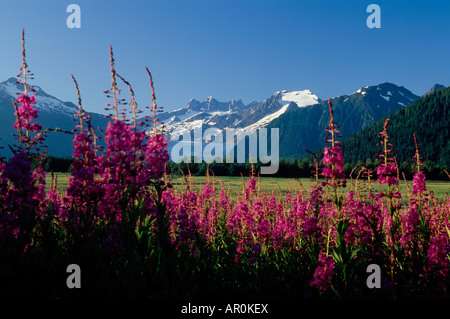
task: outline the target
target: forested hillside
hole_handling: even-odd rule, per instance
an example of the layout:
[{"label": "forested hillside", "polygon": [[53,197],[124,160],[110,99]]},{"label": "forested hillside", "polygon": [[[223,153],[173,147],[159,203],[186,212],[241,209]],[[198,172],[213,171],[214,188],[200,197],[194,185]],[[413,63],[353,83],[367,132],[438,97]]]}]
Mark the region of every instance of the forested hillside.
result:
[{"label": "forested hillside", "polygon": [[[446,168],[450,167],[450,87],[446,87],[425,95],[410,105],[400,109],[389,117],[388,131],[397,161],[400,165],[404,162],[410,163],[415,153],[415,149],[413,133],[416,134],[419,151],[424,161],[429,161],[442,168]],[[349,163],[354,164],[361,160],[365,161],[367,158],[376,159],[379,148],[378,144],[380,140],[378,135],[382,130],[385,119],[382,119],[374,124],[360,131],[342,142],[343,149],[344,161]]]}]

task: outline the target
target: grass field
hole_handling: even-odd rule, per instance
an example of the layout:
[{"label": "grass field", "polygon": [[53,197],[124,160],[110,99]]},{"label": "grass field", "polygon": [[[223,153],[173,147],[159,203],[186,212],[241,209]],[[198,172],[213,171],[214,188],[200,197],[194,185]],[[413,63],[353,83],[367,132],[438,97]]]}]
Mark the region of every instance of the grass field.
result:
[{"label": "grass field", "polygon": [[[302,190],[309,191],[311,187],[317,181],[307,178],[288,178],[260,177],[260,191],[264,190],[268,194],[281,194],[285,195],[288,192],[294,195]],[[242,177],[231,177],[223,176],[211,177],[210,175],[209,180],[215,183],[217,192],[223,187],[225,190],[230,192],[233,196],[242,191],[244,186],[249,177],[245,177],[244,181]],[[432,191],[438,200],[443,200],[450,192],[450,182],[442,181],[426,181],[427,191]],[[69,174],[65,173],[54,173],[54,178],[58,184],[58,189],[63,193],[68,185]],[[201,191],[206,179],[206,176],[192,176],[190,181],[192,189]],[[186,189],[186,178],[179,176],[174,176],[171,181],[172,185],[178,190]],[[412,181],[408,181],[400,180],[400,190],[402,194],[407,194],[407,189],[412,190]],[[46,177],[47,187],[52,187],[52,176],[49,172]],[[376,181],[373,185],[374,191],[380,192],[381,187]],[[356,190],[348,180],[347,192],[351,189]],[[360,192],[362,186],[360,182],[358,186]]]}]

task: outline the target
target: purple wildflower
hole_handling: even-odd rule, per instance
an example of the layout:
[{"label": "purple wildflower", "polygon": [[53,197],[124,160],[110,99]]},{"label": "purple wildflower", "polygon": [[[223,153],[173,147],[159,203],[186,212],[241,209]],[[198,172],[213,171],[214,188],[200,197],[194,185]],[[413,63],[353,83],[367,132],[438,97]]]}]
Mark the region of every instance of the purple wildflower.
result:
[{"label": "purple wildflower", "polygon": [[333,276],[335,265],[335,263],[331,256],[326,256],[325,254],[321,253],[319,256],[318,266],[315,271],[313,278],[310,282],[310,286],[315,287],[324,292],[326,292],[331,286],[331,281]]}]

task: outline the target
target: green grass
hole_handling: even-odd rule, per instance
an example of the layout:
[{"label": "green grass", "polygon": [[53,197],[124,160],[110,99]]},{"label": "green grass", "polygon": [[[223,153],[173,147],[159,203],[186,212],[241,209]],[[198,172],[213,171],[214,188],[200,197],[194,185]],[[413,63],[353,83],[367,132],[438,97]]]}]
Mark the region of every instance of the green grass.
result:
[{"label": "green grass", "polygon": [[[280,194],[284,195],[288,192],[294,194],[302,190],[310,191],[311,187],[316,184],[316,181],[308,178],[288,178],[260,177],[260,189],[269,194]],[[249,177],[245,177],[245,182],[242,177],[233,177],[220,176],[216,177],[209,177],[211,182],[214,180],[217,190],[220,190],[222,184],[225,190],[230,190],[231,194],[235,195],[236,193],[241,192]],[[442,181],[426,181],[427,191],[432,191],[438,200],[443,200],[448,193],[450,193],[450,182]],[[194,189],[201,190],[206,178],[203,176],[192,176],[192,185]],[[408,185],[402,180],[400,183],[400,192],[405,197],[407,193],[412,191],[412,181],[407,181]],[[186,183],[185,179],[182,177],[174,177],[172,181],[173,186],[178,189],[181,189],[185,187]],[[381,188],[377,181],[372,186],[372,192],[380,192]],[[362,181],[360,181],[358,191],[368,191],[367,186],[362,185]],[[351,186],[348,180],[348,187],[344,190],[349,191]],[[355,190],[354,186],[352,189]],[[362,189],[361,187],[366,187]]]},{"label": "green grass", "polygon": [[[316,184],[315,180],[304,178],[290,178],[260,177],[260,190],[264,190],[267,194],[284,195],[289,192],[293,195],[302,190],[310,191],[312,185]],[[211,177],[208,178],[216,184],[217,193],[222,187],[226,190],[230,192],[233,196],[242,191],[249,177],[231,177],[223,176]],[[450,191],[450,182],[442,181],[426,181],[427,191],[432,191],[438,200],[443,200]],[[68,179],[70,175],[67,173],[54,173],[54,178],[57,182],[59,191],[64,192],[68,185]],[[191,183],[193,190],[197,190],[201,191],[206,179],[206,176],[191,176]],[[186,188],[186,182],[184,177],[174,176],[172,180],[172,184],[178,191]],[[408,187],[403,180],[400,183],[400,192],[405,197],[408,191],[412,191],[412,181],[407,181]],[[52,177],[51,173],[47,173],[46,180],[47,188],[51,187],[52,183]],[[381,189],[379,184],[375,182],[372,187],[374,192],[379,192]],[[358,191],[363,191],[367,191],[367,187],[361,190],[362,186],[360,182]],[[350,180],[348,184],[346,191],[350,190]]]},{"label": "green grass", "polygon": [[64,193],[68,186],[68,182],[70,175],[69,173],[53,173],[47,172],[46,175],[46,188],[48,189],[54,186],[55,181],[55,179],[58,186],[58,191],[62,193]]}]

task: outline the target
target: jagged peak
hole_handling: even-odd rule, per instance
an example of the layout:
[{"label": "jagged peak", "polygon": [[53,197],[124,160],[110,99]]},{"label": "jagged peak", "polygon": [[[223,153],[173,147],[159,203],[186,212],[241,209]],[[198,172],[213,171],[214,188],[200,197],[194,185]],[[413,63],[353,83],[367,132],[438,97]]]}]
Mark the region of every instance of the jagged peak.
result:
[{"label": "jagged peak", "polygon": [[425,95],[430,94],[436,91],[445,87],[445,86],[441,84],[435,83],[425,94]]}]

